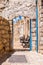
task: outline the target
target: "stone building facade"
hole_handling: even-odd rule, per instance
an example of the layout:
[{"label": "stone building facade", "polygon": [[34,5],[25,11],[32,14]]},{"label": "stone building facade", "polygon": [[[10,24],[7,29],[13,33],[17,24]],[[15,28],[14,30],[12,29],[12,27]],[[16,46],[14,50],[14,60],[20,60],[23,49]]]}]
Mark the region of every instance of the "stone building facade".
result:
[{"label": "stone building facade", "polygon": [[[32,47],[32,50],[36,50],[37,46],[36,45],[36,1],[34,0],[4,0],[6,1],[2,0],[0,2],[0,16],[1,16],[8,20],[10,24],[11,32],[12,34],[12,24],[13,20],[12,22],[13,18],[20,16],[27,17],[32,20],[32,24],[31,22],[32,26],[32,33],[31,31],[32,35],[32,45],[31,43]],[[43,7],[43,4],[41,2],[42,0],[39,1],[39,0],[38,1],[38,52],[39,52],[43,53],[43,13],[41,13],[43,10],[42,5]],[[12,43],[11,44],[12,46]]]}]

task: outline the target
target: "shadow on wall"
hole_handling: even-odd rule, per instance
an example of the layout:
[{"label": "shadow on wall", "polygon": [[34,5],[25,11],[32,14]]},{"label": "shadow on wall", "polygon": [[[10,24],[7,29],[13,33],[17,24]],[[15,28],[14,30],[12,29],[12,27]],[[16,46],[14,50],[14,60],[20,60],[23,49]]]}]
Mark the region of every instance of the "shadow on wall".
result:
[{"label": "shadow on wall", "polygon": [[0,16],[0,65],[8,58],[13,54],[13,51],[10,51],[11,47],[11,44],[10,46],[12,39],[12,37],[10,27],[10,23],[8,22],[9,21],[4,18]]},{"label": "shadow on wall", "polygon": [[4,18],[0,16],[0,57],[4,55],[3,54],[8,52],[10,50],[11,46],[12,45],[10,45],[12,40],[10,27],[10,23],[8,22],[9,21]]}]

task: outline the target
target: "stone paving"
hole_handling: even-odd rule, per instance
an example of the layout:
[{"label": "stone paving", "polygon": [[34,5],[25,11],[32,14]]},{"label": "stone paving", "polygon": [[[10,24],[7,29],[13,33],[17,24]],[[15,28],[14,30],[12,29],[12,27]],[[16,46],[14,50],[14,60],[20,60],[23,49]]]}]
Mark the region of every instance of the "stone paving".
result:
[{"label": "stone paving", "polygon": [[[17,51],[13,53],[9,58],[7,58],[6,61],[1,64],[1,65],[43,65],[43,55],[34,51]],[[20,57],[18,55],[22,55],[25,56],[26,60],[27,60],[27,62],[9,62],[9,59],[13,59],[12,61],[14,60],[14,58],[11,58],[13,56],[17,55],[18,57],[16,57],[16,60],[18,58],[18,61]],[[23,61],[23,58],[22,61]],[[18,58],[19,57],[19,58]]]}]

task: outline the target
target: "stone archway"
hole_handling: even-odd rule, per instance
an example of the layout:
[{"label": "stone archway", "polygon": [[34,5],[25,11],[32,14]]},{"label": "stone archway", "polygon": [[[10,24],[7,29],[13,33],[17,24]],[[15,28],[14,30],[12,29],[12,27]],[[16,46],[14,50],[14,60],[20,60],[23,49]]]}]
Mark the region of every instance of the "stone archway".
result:
[{"label": "stone archway", "polygon": [[10,50],[11,37],[10,30],[10,25],[8,21],[9,20],[7,20],[4,18],[0,16],[0,56],[2,53],[3,55],[5,51],[6,52]]},{"label": "stone archway", "polygon": [[18,16],[14,18],[13,19],[13,49],[18,50],[30,50],[30,18],[26,16]]}]

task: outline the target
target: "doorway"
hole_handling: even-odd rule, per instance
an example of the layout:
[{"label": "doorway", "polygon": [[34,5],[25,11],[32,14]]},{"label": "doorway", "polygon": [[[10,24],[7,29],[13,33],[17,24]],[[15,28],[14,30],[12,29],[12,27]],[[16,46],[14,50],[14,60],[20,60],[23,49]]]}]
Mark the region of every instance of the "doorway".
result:
[{"label": "doorway", "polygon": [[26,17],[20,16],[13,19],[13,49],[18,50],[30,50],[30,21],[29,17]]}]

